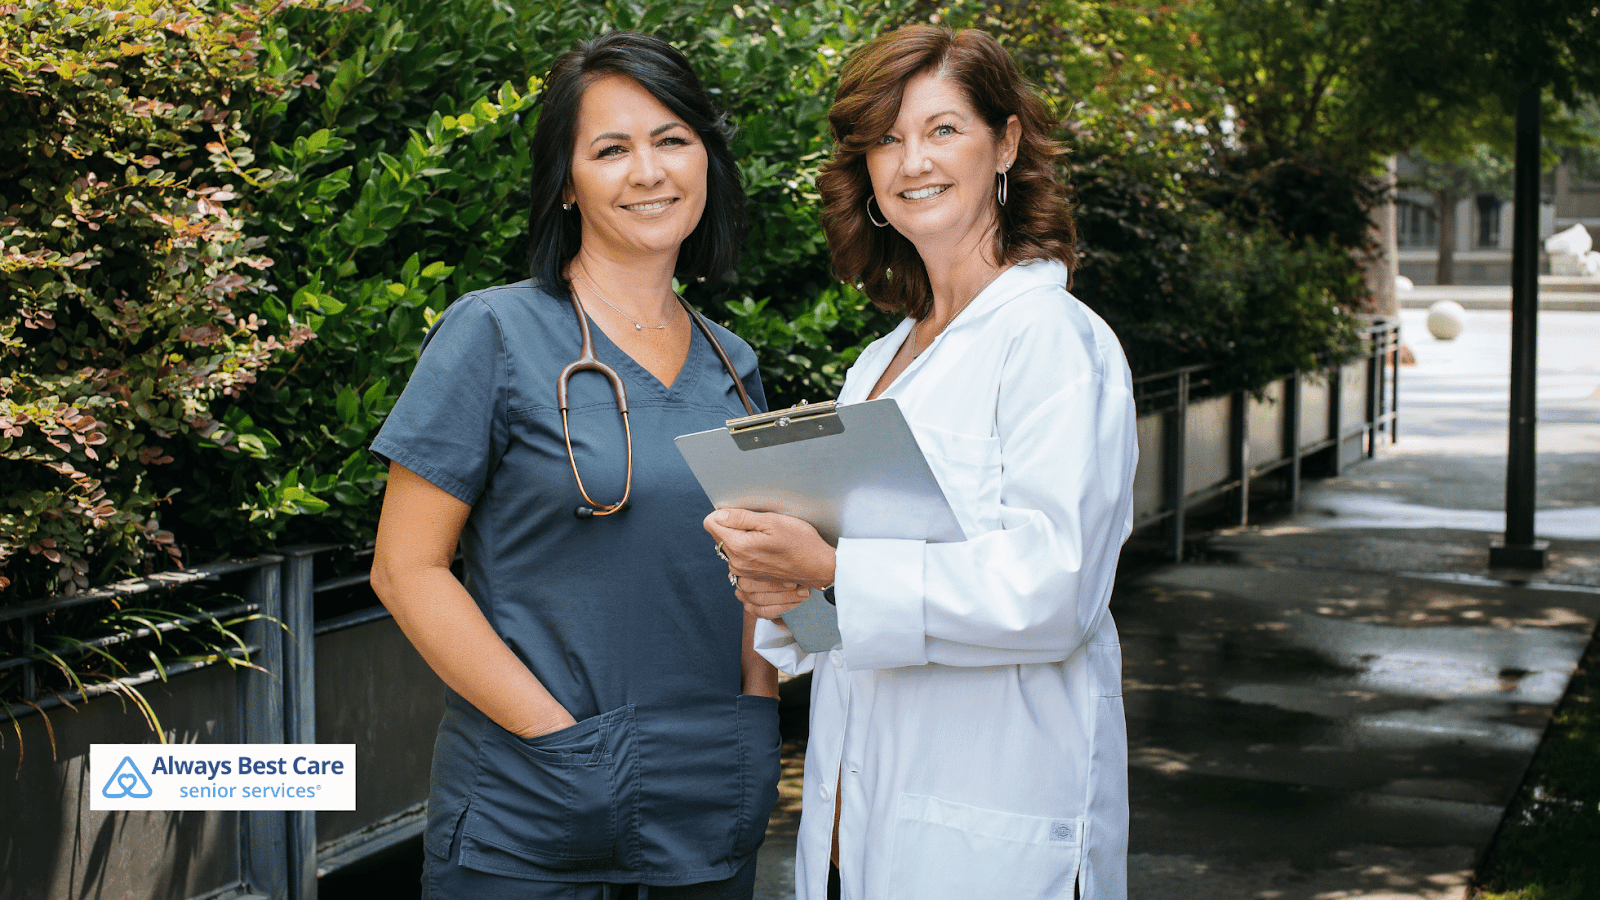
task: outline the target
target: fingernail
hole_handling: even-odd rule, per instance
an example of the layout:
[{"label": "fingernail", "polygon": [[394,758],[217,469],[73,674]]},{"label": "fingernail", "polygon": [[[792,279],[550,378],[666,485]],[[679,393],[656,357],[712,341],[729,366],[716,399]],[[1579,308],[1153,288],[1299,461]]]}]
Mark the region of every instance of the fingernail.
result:
[{"label": "fingernail", "polygon": [[718,510],[711,516],[714,522],[725,525],[729,514],[723,510]]}]

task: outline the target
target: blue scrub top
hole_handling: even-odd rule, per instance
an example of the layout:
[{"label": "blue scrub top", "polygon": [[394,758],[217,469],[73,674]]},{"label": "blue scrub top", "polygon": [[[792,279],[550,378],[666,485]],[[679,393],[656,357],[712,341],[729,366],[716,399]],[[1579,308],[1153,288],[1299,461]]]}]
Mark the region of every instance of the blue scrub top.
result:
[{"label": "blue scrub top", "polygon": [[[579,520],[572,511],[584,502],[572,476],[557,401],[557,375],[580,354],[580,334],[570,301],[528,281],[467,294],[451,306],[431,331],[410,381],[372,446],[374,454],[404,466],[473,507],[461,535],[466,587],[496,631],[579,724],[536,739],[517,738],[450,691],[435,748],[425,847],[442,858],[459,842],[461,864],[480,871],[546,881],[598,881],[674,885],[724,879],[760,844],[775,795],[779,766],[776,700],[740,695],[742,611],[700,520],[713,508],[672,441],[680,434],[713,428],[746,412],[725,369],[698,328],[678,378],[669,388],[640,366],[590,322],[596,355],[619,373],[627,389],[635,456],[631,504],[619,514]],[[568,386],[573,450],[590,495],[607,504],[621,497],[626,463],[623,428],[609,383],[598,373],[582,372]],[[765,408],[754,353],[741,339],[712,324],[754,402]]]}]

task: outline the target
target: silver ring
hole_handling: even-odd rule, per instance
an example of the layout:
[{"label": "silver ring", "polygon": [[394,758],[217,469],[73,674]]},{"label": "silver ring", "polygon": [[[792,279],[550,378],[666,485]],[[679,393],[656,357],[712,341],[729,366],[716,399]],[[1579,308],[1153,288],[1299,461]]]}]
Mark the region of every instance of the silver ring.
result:
[{"label": "silver ring", "polygon": [[737,590],[738,588],[738,582],[739,576],[735,574],[730,573],[728,577],[730,585]]},{"label": "silver ring", "polygon": [[716,545],[715,548],[716,555],[725,562],[729,560],[724,553],[723,550],[724,541],[719,540]]}]

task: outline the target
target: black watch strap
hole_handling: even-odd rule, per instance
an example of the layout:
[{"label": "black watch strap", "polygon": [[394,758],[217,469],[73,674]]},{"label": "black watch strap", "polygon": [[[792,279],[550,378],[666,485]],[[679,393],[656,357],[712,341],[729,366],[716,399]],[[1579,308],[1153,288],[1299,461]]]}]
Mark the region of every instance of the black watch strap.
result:
[{"label": "black watch strap", "polygon": [[836,605],[835,590],[833,585],[829,585],[822,590],[822,597],[831,605]]}]

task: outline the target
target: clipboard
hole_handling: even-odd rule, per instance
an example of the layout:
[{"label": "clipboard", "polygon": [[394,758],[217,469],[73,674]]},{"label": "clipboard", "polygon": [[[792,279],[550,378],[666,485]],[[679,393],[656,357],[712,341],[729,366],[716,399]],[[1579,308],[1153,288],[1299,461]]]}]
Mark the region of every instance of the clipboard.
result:
[{"label": "clipboard", "polygon": [[[959,542],[967,538],[893,397],[842,405],[829,401],[729,420],[725,427],[681,436],[674,441],[715,507],[783,513],[808,521],[831,546],[842,537]],[[840,645],[836,608],[814,590],[809,598],[782,617],[805,652],[828,651]]]}]

